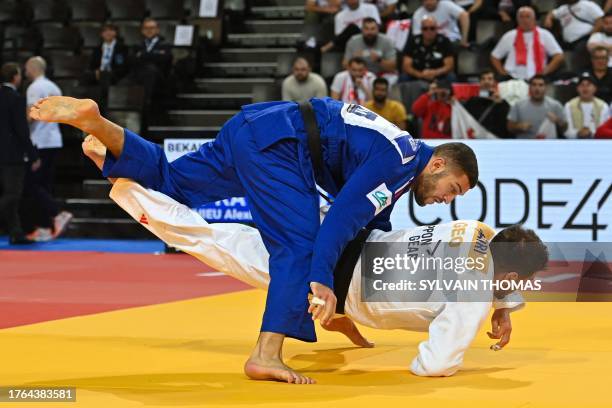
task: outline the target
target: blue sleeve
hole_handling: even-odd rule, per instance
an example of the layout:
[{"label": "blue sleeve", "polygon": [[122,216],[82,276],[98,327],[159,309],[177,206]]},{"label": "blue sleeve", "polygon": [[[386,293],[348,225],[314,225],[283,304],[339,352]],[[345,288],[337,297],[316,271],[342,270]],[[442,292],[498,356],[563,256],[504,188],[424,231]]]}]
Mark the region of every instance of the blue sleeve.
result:
[{"label": "blue sleeve", "polygon": [[125,128],[124,133],[125,137],[123,151],[118,159],[107,153],[103,168],[103,176],[108,177],[123,177],[132,179],[145,187],[161,192],[184,204],[193,208],[209,200],[206,187],[213,181],[210,177],[205,177],[204,174],[211,174],[204,168],[213,165],[203,158],[202,149],[208,148],[206,143],[199,151],[187,154],[169,164],[163,149],[159,146],[146,140]]},{"label": "blue sleeve", "polygon": [[336,198],[321,226],[315,241],[309,279],[310,282],[318,282],[333,289],[333,270],[340,255],[348,242],[354,238],[359,230],[367,225],[375,216],[380,215],[384,225],[384,219],[389,217],[392,205],[393,192],[388,189],[393,187],[399,176],[410,170],[410,166],[402,166],[395,148],[389,144],[389,148],[371,158],[363,164],[353,173]]}]

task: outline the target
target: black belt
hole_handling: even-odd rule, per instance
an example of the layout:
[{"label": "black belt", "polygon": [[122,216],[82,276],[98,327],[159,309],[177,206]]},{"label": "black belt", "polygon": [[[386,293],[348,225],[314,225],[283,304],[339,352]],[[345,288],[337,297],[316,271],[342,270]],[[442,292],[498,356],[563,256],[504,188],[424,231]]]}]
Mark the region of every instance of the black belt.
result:
[{"label": "black belt", "polygon": [[[348,243],[340,257],[334,270],[334,292],[337,298],[336,313],[344,314],[344,308],[346,299],[355,267],[361,253],[362,247],[370,233],[369,230],[362,229],[353,240]],[[310,102],[307,101],[299,104],[307,135],[308,145],[312,163],[315,179],[319,185],[324,172],[320,135],[314,111]],[[325,195],[320,192],[319,193],[328,203],[332,203],[330,199]]]},{"label": "black belt", "polygon": [[[308,145],[316,183],[321,185],[322,178],[324,173],[324,168],[322,154],[322,148],[318,126],[313,108],[310,102],[306,101],[298,104],[302,115],[307,136]],[[319,191],[319,194],[330,204],[332,204],[332,200],[328,197]]]}]

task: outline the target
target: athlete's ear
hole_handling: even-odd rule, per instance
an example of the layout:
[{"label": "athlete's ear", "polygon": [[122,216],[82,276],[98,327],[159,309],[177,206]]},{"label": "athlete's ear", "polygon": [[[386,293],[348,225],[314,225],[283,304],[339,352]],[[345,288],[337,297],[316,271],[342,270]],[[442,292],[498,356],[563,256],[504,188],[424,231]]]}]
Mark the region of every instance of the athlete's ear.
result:
[{"label": "athlete's ear", "polygon": [[446,169],[446,165],[447,163],[445,158],[436,156],[432,156],[432,157],[429,162],[427,167],[429,168],[430,173],[435,174],[439,173],[445,170]]}]

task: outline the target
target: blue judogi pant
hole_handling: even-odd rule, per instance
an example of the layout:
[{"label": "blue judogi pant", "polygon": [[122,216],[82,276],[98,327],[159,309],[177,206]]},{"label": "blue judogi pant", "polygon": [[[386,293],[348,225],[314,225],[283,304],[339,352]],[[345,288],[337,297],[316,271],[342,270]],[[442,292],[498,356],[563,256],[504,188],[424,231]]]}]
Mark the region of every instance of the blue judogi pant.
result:
[{"label": "blue judogi pant", "polygon": [[130,177],[148,188],[162,192],[191,207],[236,196],[246,196],[254,221],[260,232],[270,256],[269,263],[271,277],[261,331],[281,333],[305,341],[316,341],[314,325],[308,312],[309,275],[314,241],[320,226],[318,193],[316,189],[310,157],[304,144],[293,137],[281,140],[269,148],[260,150],[255,143],[254,136],[244,118],[241,112],[224,125],[216,139],[205,145],[197,152],[184,156],[169,164],[160,148],[126,129],[124,149],[118,161],[108,154],[104,166],[104,175],[108,177]]}]

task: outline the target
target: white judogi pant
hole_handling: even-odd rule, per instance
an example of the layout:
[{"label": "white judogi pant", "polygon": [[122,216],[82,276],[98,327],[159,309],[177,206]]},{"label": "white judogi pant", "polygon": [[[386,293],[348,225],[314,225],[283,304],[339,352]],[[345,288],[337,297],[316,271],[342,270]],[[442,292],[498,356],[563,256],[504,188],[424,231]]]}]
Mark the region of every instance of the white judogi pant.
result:
[{"label": "white judogi pant", "polygon": [[[136,220],[167,244],[191,255],[215,269],[257,288],[266,289],[269,283],[268,264],[268,255],[257,229],[239,224],[208,223],[195,211],[161,193],[146,189],[131,180],[118,179],[111,190],[110,197]],[[414,374],[422,376],[450,376],[460,368],[464,354],[488,316],[491,307],[517,309],[524,304],[519,294],[512,294],[500,301],[493,299],[492,293],[489,302],[446,302],[442,301],[422,302],[361,302],[361,262],[357,261],[345,305],[346,315],[360,324],[379,329],[402,329],[414,331],[429,331],[429,338],[418,346],[419,351],[409,367]],[[436,226],[433,239],[450,242],[452,226],[459,222],[465,224],[465,237],[473,237],[478,228],[492,238],[494,232],[490,227],[476,221],[459,221],[453,223]],[[368,242],[408,242],[409,237],[420,233],[425,227],[387,232],[374,230],[368,238]]]}]

